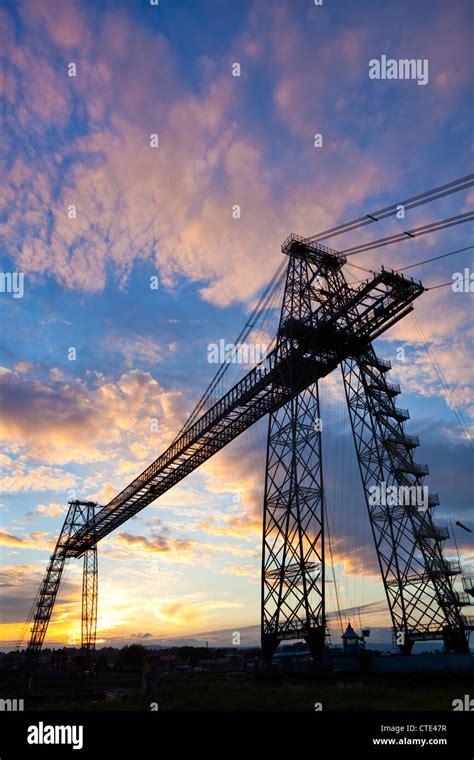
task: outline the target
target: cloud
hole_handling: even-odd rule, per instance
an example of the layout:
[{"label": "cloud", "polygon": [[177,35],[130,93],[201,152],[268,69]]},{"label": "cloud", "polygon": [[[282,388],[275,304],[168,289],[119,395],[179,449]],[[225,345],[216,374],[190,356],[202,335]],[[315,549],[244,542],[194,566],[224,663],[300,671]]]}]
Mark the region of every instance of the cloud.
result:
[{"label": "cloud", "polygon": [[[340,616],[343,622],[343,629],[345,621],[349,622],[350,618],[353,617],[353,626],[356,627],[354,620],[362,618],[364,628],[366,625],[375,626],[386,625],[390,623],[389,613],[386,599],[380,599],[357,606],[348,606],[340,610]],[[328,614],[329,622],[331,629],[337,626],[339,615],[339,611],[333,611]],[[384,632],[388,635],[388,640],[392,641],[392,628]],[[375,631],[372,631],[374,641],[380,640],[375,637]]]},{"label": "cloud", "polygon": [[[0,9],[0,44],[7,63],[0,77],[4,108],[0,202],[0,243],[4,252],[26,276],[26,297],[44,297],[53,279],[62,289],[86,294],[80,306],[96,307],[92,294],[110,295],[106,287],[126,289],[137,268],[160,274],[160,285],[182,297],[182,278],[194,283],[202,298],[223,308],[238,301],[250,305],[281,259],[279,245],[292,229],[306,235],[358,214],[375,199],[375,208],[391,203],[402,188],[413,194],[441,182],[464,163],[464,115],[459,106],[467,80],[468,24],[440,2],[427,23],[414,16],[400,28],[398,7],[381,7],[366,20],[357,8],[345,10],[345,22],[310,7],[301,15],[279,4],[254,4],[220,54],[202,56],[188,81],[168,36],[127,9],[74,2],[22,0],[13,14]],[[14,494],[62,490],[75,486],[105,503],[174,435],[184,418],[184,394],[158,384],[149,373],[131,369],[139,362],[168,362],[177,346],[143,333],[120,335],[105,321],[108,334],[101,348],[119,353],[127,371],[113,378],[89,370],[80,378],[64,366],[47,368],[22,356],[12,369],[0,370],[0,391],[3,403],[0,438],[5,445],[1,485]],[[103,543],[104,556],[128,569],[154,558],[169,585],[175,582],[181,561],[224,574],[253,578],[263,499],[265,437],[261,430],[246,433],[195,473],[199,494],[182,486],[161,498],[153,509],[165,508],[178,517],[168,529],[160,523],[128,530]],[[460,405],[471,406],[469,343],[470,298],[441,289],[428,292],[416,304],[423,330]],[[468,514],[469,474],[458,434],[432,418],[423,420],[432,475],[445,491],[446,512]],[[335,498],[332,513],[334,563],[343,578],[379,577],[371,538],[351,509],[360,494],[350,488],[349,502]],[[377,82],[366,88],[368,58],[379,50],[385,28],[394,29],[388,53],[416,49],[430,57],[431,88]],[[427,401],[441,393],[415,326],[406,318],[387,337],[389,348],[410,344],[406,363],[396,367],[404,389]],[[173,598],[160,614],[159,625],[186,625],[214,614],[223,604],[214,598]],[[408,245],[361,255],[356,261],[364,266],[403,266],[436,245],[425,238],[414,251]],[[16,533],[16,528],[5,527],[2,540],[13,549],[50,547],[46,532]],[[109,626],[126,625],[130,605],[148,602],[136,597],[135,574],[130,598],[110,606]],[[34,511],[35,517],[59,516],[60,505],[47,496]],[[449,260],[424,271],[428,284],[445,280]],[[64,621],[78,607],[78,595],[56,608]],[[242,78],[231,78],[228,62],[242,60]],[[74,322],[53,316],[51,322],[79,329],[80,311]],[[316,151],[312,141],[315,131],[324,133],[324,148]],[[338,398],[333,376],[324,383],[332,401]],[[133,631],[150,631],[147,619],[133,623]],[[67,77],[67,61],[77,62],[77,77]],[[326,483],[335,486],[342,472],[335,467]],[[150,418],[159,418],[159,433],[150,433]],[[150,133],[159,134],[159,148],[150,148]],[[83,477],[60,468],[75,464]],[[231,210],[238,203],[242,218],[234,220]],[[373,228],[356,241],[380,235]],[[67,217],[70,204],[77,208],[76,219]],[[455,132],[458,152],[449,148]],[[472,554],[468,537],[462,551]],[[432,219],[425,211],[419,225]]]},{"label": "cloud", "polygon": [[15,362],[17,363],[14,366],[15,370],[21,373],[26,373],[30,372],[34,369],[34,365],[30,362],[26,361]]},{"label": "cloud", "polygon": [[45,532],[37,531],[26,534],[25,537],[19,536],[0,529],[0,545],[25,549],[37,549],[50,550],[52,547],[52,539],[47,537],[49,534]]},{"label": "cloud", "polygon": [[132,369],[136,364],[137,360],[143,361],[149,368],[162,361],[169,361],[170,357],[176,352],[176,343],[169,343],[165,345],[151,338],[138,335],[132,336],[122,336],[117,334],[107,335],[103,342],[103,345],[106,351],[121,354],[125,361],[125,366]]},{"label": "cloud", "polygon": [[12,636],[18,640],[22,623],[26,620],[29,606],[37,591],[44,569],[40,565],[30,564],[8,565],[3,562],[0,572],[0,588],[2,609],[1,620],[1,627],[14,623],[12,627]]},{"label": "cloud", "polygon": [[60,0],[50,0],[47,4],[39,3],[34,0],[23,0],[20,4],[20,10],[24,21],[36,36],[43,28],[48,34],[52,41],[61,48],[65,48],[69,53],[72,47],[83,50],[88,48],[90,37],[85,19],[79,10],[78,4],[73,0],[69,0],[66,4]]},{"label": "cloud", "polygon": [[229,536],[237,538],[254,539],[254,533],[260,535],[262,530],[261,520],[257,519],[253,513],[247,512],[241,515],[234,515],[222,516],[220,520],[222,524],[220,526],[216,515],[213,520],[205,521],[199,523],[198,528],[211,535],[218,536]]},{"label": "cloud", "polygon": [[[260,24],[270,30],[270,43],[265,54],[275,68],[277,81],[272,92],[277,115],[286,122],[295,134],[308,141],[314,131],[324,131],[331,141],[340,145],[341,136],[350,134],[358,141],[365,129],[372,128],[371,154],[378,151],[390,135],[404,134],[404,148],[411,149],[414,136],[405,133],[410,120],[424,124],[424,137],[431,137],[449,118],[449,105],[468,90],[470,74],[465,64],[469,57],[470,42],[468,33],[471,17],[468,3],[458,3],[455,14],[442,3],[436,3],[433,13],[421,23],[414,15],[403,27],[397,24],[399,9],[395,4],[373,7],[371,14],[362,14],[355,6],[344,10],[345,24],[339,24],[337,16],[319,15],[317,23],[321,43],[314,46],[314,36],[307,31],[308,18],[281,6],[270,16],[263,7],[256,10]],[[395,58],[412,57],[416,48],[418,57],[429,59],[430,85],[421,89],[412,82],[372,81],[368,78],[369,60],[383,53]],[[388,40],[384,35],[383,28],[398,29]],[[343,116],[346,112],[350,119],[350,129]],[[387,157],[390,165],[394,167],[393,157]]]},{"label": "cloud", "polygon": [[[206,480],[206,490],[217,495],[228,495],[229,510],[236,512],[238,516],[231,518],[226,518],[227,526],[237,531],[242,527],[241,519],[246,520],[251,530],[261,523],[265,469],[265,452],[267,420],[246,431],[217,455],[206,462],[200,469]],[[244,519],[241,515],[248,515]]]},{"label": "cloud", "polygon": [[[116,495],[117,491],[116,486],[110,482],[104,483],[99,491],[93,494],[91,494],[90,498],[98,503],[102,504],[106,504]],[[89,487],[87,486],[87,480],[84,484],[85,490]],[[134,463],[132,468],[136,469],[136,463]]]},{"label": "cloud", "polygon": [[259,566],[255,565],[241,565],[237,566],[227,567],[222,571],[225,575],[226,574],[234,575],[240,577],[248,577],[258,582],[260,581],[260,570]]},{"label": "cloud", "polygon": [[114,544],[118,547],[122,546],[134,548],[134,557],[139,553],[145,556],[149,554],[155,554],[160,556],[160,560],[183,563],[204,563],[210,561],[218,554],[245,557],[255,556],[254,550],[244,548],[236,544],[220,543],[216,544],[183,538],[172,538],[167,535],[167,531],[159,531],[151,529],[149,536],[126,533],[120,533],[112,539]]},{"label": "cloud", "polygon": [[[417,345],[414,336],[406,336],[406,329],[396,340],[397,348],[404,348],[404,357],[402,361],[392,360],[393,375],[400,383],[404,393],[412,393],[429,398],[439,396],[444,398],[447,408],[462,407],[469,416],[474,417],[474,398],[472,382],[474,375],[474,358],[470,349],[472,330],[463,330],[440,334],[438,326],[432,330],[432,323],[438,321],[434,312],[428,323],[423,319],[423,335],[427,336],[427,344]],[[418,342],[423,338],[417,332]]]},{"label": "cloud", "polygon": [[[52,381],[59,382],[63,382],[66,378],[64,372],[58,368],[57,368],[52,367],[49,371],[49,376]],[[17,368],[16,364],[15,366],[15,370]]]},{"label": "cloud", "polygon": [[159,615],[165,617],[167,624],[172,624],[182,626],[194,625],[210,621],[218,613],[222,610],[226,610],[230,609],[234,610],[242,607],[242,603],[223,600],[194,601],[186,599],[181,602],[160,605]]},{"label": "cloud", "polygon": [[58,468],[43,466],[36,467],[32,466],[28,467],[23,463],[15,462],[9,474],[0,477],[0,490],[6,493],[15,494],[31,491],[35,492],[48,491],[65,491],[75,486],[77,482],[76,477]]},{"label": "cloud", "polygon": [[[93,293],[103,291],[109,272],[123,288],[134,266],[144,261],[157,267],[164,287],[175,287],[180,275],[200,284],[202,298],[219,305],[251,300],[272,273],[279,258],[279,245],[292,228],[307,234],[338,219],[345,209],[384,187],[382,167],[389,163],[383,129],[378,132],[383,144],[368,157],[364,137],[333,134],[318,158],[318,170],[294,171],[295,159],[291,146],[283,149],[278,168],[268,161],[268,135],[238,129],[234,115],[237,106],[244,112],[249,92],[216,62],[198,93],[184,87],[178,78],[176,60],[164,36],[137,23],[130,15],[115,9],[113,13],[90,10],[89,19],[79,4],[55,15],[52,5],[34,13],[30,4],[22,6],[26,26],[24,44],[20,47],[11,31],[6,50],[12,62],[13,82],[9,90],[8,135],[18,153],[8,172],[2,197],[0,233],[7,251],[31,280],[47,273],[65,288]],[[257,14],[264,38],[258,42],[253,31],[256,20],[250,12],[246,30],[234,44],[252,60],[259,59],[259,47],[269,52],[269,74],[278,113],[299,134],[304,132],[308,147],[302,166],[315,160],[311,141],[321,103],[334,103],[334,77],[347,90],[360,82],[367,39],[363,26],[334,35],[317,49],[295,16],[277,8]],[[66,67],[57,69],[58,54],[69,39],[75,48],[80,28],[81,43],[77,78],[67,77]],[[34,129],[40,145],[25,153],[12,141],[19,125]],[[40,149],[53,123],[56,137],[54,154]],[[331,65],[333,79],[313,75],[312,59],[316,54],[318,68]],[[50,43],[37,41],[36,23],[47,28]],[[159,134],[159,148],[150,148],[150,133]],[[77,118],[88,127],[77,131],[70,126]],[[67,207],[76,205],[77,218],[68,218]],[[240,205],[241,219],[232,218],[232,207]],[[340,113],[351,112],[353,102],[348,102]]]},{"label": "cloud", "polygon": [[50,503],[47,505],[41,504],[36,507],[35,512],[37,514],[44,517],[57,517],[65,513],[66,509],[65,505],[54,503]]},{"label": "cloud", "polygon": [[[0,570],[0,587],[2,611],[0,626],[0,638],[5,645],[10,642],[14,645],[21,640],[24,646],[28,640],[31,626],[25,622],[39,587],[44,575],[45,566],[23,562],[17,565],[4,565]],[[73,624],[76,631],[80,628],[80,587],[79,574],[74,573],[75,568],[71,566],[67,575],[63,574],[59,596],[56,602],[53,616],[49,626],[46,643],[62,641],[68,644],[69,632]],[[45,545],[39,548],[51,552],[52,546]],[[29,534],[25,542],[29,542],[36,534]],[[33,538],[31,548],[35,548],[38,542]]]},{"label": "cloud", "polygon": [[[73,379],[59,384],[26,377],[14,371],[0,368],[0,391],[3,401],[0,438],[6,445],[18,445],[29,457],[56,464],[97,462],[105,460],[127,450],[127,445],[137,441],[153,450],[175,432],[182,406],[182,394],[178,391],[165,391],[150,374],[136,370],[124,374],[114,383],[98,373],[87,372],[84,380]],[[24,465],[17,463],[15,472],[23,478],[21,489],[34,487],[34,476],[40,477],[39,486],[49,476],[52,490],[58,490],[57,478],[63,477],[61,490],[75,486],[76,477],[38,467],[32,475],[27,472]],[[151,418],[158,418],[160,423],[159,433],[151,432]],[[15,490],[15,478],[4,480],[4,486]]]}]

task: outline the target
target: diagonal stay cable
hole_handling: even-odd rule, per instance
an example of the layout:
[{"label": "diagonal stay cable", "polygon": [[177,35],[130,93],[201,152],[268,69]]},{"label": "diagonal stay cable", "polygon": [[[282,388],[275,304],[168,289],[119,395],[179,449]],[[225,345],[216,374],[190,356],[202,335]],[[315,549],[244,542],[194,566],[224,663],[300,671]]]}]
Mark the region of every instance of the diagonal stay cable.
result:
[{"label": "diagonal stay cable", "polygon": [[[470,245],[465,247],[432,257],[428,259],[416,262],[394,270],[396,273],[400,272],[429,263],[452,256],[456,254],[470,250],[474,248],[474,245]],[[375,270],[369,269],[365,267],[348,262],[345,262],[347,266],[361,270],[371,274],[375,274]],[[425,287],[425,290],[429,290],[448,285],[452,285],[452,281],[438,285]],[[365,280],[357,280],[351,283],[351,285],[359,284]]]},{"label": "diagonal stay cable", "polygon": [[466,189],[474,184],[474,174],[470,174],[402,201],[400,201],[385,208],[346,222],[334,227],[307,237],[306,240],[316,242],[348,232],[358,228],[384,219],[397,213],[398,209],[403,206],[405,210],[416,207],[435,200],[450,194]]},{"label": "diagonal stay cable", "polygon": [[420,324],[414,312],[411,313],[412,318],[426,352],[431,362],[437,376],[446,395],[450,397],[453,411],[458,421],[460,427],[470,447],[472,448],[472,438],[467,424],[458,406],[453,393],[446,380],[443,372],[437,361]]},{"label": "diagonal stay cable", "polygon": [[451,256],[458,253],[474,248],[474,244],[463,248],[457,249],[453,251],[443,254],[421,261],[402,267],[393,271],[399,272],[422,265]]},{"label": "diagonal stay cable", "polygon": [[[280,286],[280,281],[287,264],[286,260],[283,260],[278,267],[264,291],[256,306],[235,341],[235,345],[241,343],[248,335],[254,326],[259,315],[264,311],[274,292]],[[197,418],[221,380],[230,367],[230,364],[224,364],[219,367],[217,372],[197,403],[192,412],[176,436],[174,440],[177,440],[184,432]]]},{"label": "diagonal stay cable", "polygon": [[468,222],[474,220],[474,210],[451,217],[434,221],[426,225],[406,231],[401,232],[394,235],[372,241],[339,251],[339,253],[346,256],[350,256],[384,246],[409,239],[416,238],[426,234]]}]

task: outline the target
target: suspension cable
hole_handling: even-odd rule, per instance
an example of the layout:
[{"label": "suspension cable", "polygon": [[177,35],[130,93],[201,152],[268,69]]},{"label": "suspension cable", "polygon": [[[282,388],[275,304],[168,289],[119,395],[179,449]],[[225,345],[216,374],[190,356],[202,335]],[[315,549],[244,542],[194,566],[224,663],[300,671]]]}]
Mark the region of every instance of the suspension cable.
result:
[{"label": "suspension cable", "polygon": [[406,209],[413,208],[438,199],[452,193],[466,189],[474,184],[474,174],[470,174],[444,185],[434,188],[423,193],[366,215],[305,238],[309,241],[319,241],[345,233],[366,225],[374,223],[393,215],[396,214],[401,205]]},{"label": "suspension cable", "polygon": [[474,220],[474,211],[469,211],[452,217],[441,219],[411,230],[401,232],[391,236],[372,241],[339,251],[342,255],[350,256],[377,248],[384,247],[393,243],[400,242],[444,229]]},{"label": "suspension cable", "polygon": [[466,422],[459,409],[453,393],[449,387],[442,371],[436,360],[434,354],[429,345],[425,335],[417,318],[414,312],[412,312],[412,317],[416,328],[420,336],[425,349],[446,395],[450,397],[453,410],[463,433],[466,438],[469,445],[472,449],[472,439]]}]

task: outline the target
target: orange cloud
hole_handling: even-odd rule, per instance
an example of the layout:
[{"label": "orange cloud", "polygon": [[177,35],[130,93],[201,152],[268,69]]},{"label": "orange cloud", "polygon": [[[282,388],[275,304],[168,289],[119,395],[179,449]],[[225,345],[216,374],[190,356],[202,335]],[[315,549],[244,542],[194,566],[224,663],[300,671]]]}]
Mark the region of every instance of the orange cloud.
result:
[{"label": "orange cloud", "polygon": [[[170,439],[181,419],[182,393],[175,391],[164,391],[151,375],[137,370],[124,374],[114,383],[95,373],[88,373],[85,381],[74,379],[54,386],[38,380],[27,378],[11,370],[0,368],[0,391],[5,399],[0,427],[0,439],[7,444],[18,445],[31,457],[56,464],[106,461],[120,449],[125,453],[129,444],[141,443],[153,451]],[[33,488],[35,476],[41,479],[40,485],[58,490],[59,478],[64,477],[60,488],[65,489],[75,486],[76,480],[73,476],[40,468],[26,472],[24,465],[17,463],[11,477],[3,479],[3,484],[11,493]],[[151,418],[159,418],[159,432],[151,432]],[[96,381],[92,390],[88,385],[88,380]]]},{"label": "orange cloud", "polygon": [[[265,164],[266,142],[238,135],[232,113],[240,96],[231,75],[214,72],[199,96],[182,91],[176,75],[173,56],[164,37],[133,24],[125,14],[115,11],[97,18],[97,31],[84,36],[79,76],[69,81],[64,72],[53,71],[46,51],[35,51],[34,66],[26,59],[18,70],[19,82],[31,68],[40,102],[32,110],[44,108],[58,124],[71,110],[69,90],[73,88],[91,122],[91,133],[58,147],[55,161],[63,166],[64,182],[57,192],[57,166],[17,159],[6,184],[1,229],[7,244],[29,219],[20,253],[15,246],[10,252],[27,276],[48,272],[65,287],[94,292],[104,289],[107,265],[111,262],[119,285],[124,285],[135,263],[145,260],[155,263],[165,287],[173,287],[179,274],[205,284],[200,291],[204,299],[220,305],[250,300],[271,275],[280,256],[280,244],[292,228],[306,234],[337,219],[348,205],[353,205],[382,186],[381,158],[367,160],[367,153],[348,138],[321,155],[317,173],[295,186]],[[305,50],[294,19],[277,9],[264,24],[270,28],[270,48],[286,66],[295,50]],[[76,4],[68,12],[38,11],[32,18],[45,24],[53,42],[61,47],[69,39],[75,45],[77,29],[83,28],[86,20]],[[298,87],[293,70],[290,81],[280,80],[277,68],[276,100],[304,120],[300,102],[314,102],[314,87]],[[345,32],[323,55],[352,64],[360,49],[360,32]],[[251,31],[244,39],[244,48],[254,57],[258,52]],[[66,212],[68,204],[75,203],[78,217],[71,221]],[[18,92],[14,101],[19,112],[29,113]],[[159,132],[159,148],[149,147],[149,135]],[[52,230],[44,222],[44,205],[51,209]],[[240,205],[241,219],[232,218],[232,208]],[[159,92],[153,67],[161,69]],[[50,104],[50,90],[58,93],[56,105]],[[12,56],[20,55],[11,34]],[[106,116],[113,107],[113,125]],[[41,90],[36,86],[39,77],[45,86]],[[252,272],[252,277],[242,277],[242,272]],[[36,114],[43,126],[43,113]]]},{"label": "orange cloud", "polygon": [[248,577],[260,582],[260,567],[256,565],[242,565],[240,566],[227,567],[222,571],[224,574],[228,574],[243,577]]},{"label": "orange cloud", "polygon": [[240,609],[243,605],[238,602],[231,602],[223,600],[212,600],[193,602],[187,600],[184,602],[176,602],[169,604],[160,604],[159,609],[158,616],[163,616],[166,620],[167,625],[172,624],[186,630],[188,626],[206,622],[207,625],[214,615],[222,610],[233,609]]},{"label": "orange cloud", "polygon": [[[152,554],[158,554],[167,561],[192,563],[197,562],[206,562],[217,554],[231,555],[243,557],[255,556],[255,550],[246,549],[238,545],[220,543],[216,544],[194,540],[175,538],[170,538],[165,532],[161,534],[153,530],[149,537],[142,535],[136,535],[128,533],[120,533],[113,539],[113,543],[119,546],[132,547],[139,550],[143,555]],[[135,551],[133,556],[137,556],[137,552]]]},{"label": "orange cloud", "polygon": [[21,373],[27,373],[31,371],[34,367],[34,366],[31,362],[25,361],[19,361],[21,362],[16,362],[14,366],[15,370]]},{"label": "orange cloud", "polygon": [[48,533],[39,531],[28,533],[24,538],[0,529],[0,544],[6,546],[15,547],[25,549],[39,549],[50,550],[52,547],[52,538],[47,539]]},{"label": "orange cloud", "polygon": [[218,536],[231,536],[237,538],[253,539],[255,534],[260,535],[262,531],[262,526],[261,519],[258,519],[251,511],[240,515],[221,516],[221,521],[225,524],[221,525],[218,524],[219,520],[205,521],[199,523],[198,528],[211,535]]},{"label": "orange cloud", "polygon": [[6,493],[15,494],[30,491],[64,491],[74,487],[77,482],[76,477],[57,468],[43,466],[27,468],[24,463],[15,462],[10,471],[13,474],[7,474],[0,478],[0,490]]},{"label": "orange cloud", "polygon": [[47,505],[39,504],[35,509],[36,513],[42,516],[49,517],[56,517],[64,514],[66,510],[66,506],[61,504],[54,503],[50,503]]}]

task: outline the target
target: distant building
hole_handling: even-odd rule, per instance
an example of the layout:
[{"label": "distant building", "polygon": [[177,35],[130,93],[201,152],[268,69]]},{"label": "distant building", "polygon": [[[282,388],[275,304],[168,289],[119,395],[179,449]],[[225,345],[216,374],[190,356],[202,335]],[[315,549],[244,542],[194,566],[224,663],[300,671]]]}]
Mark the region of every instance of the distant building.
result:
[{"label": "distant building", "polygon": [[277,666],[279,672],[287,674],[307,672],[313,664],[313,659],[310,651],[306,647],[294,646],[281,646],[272,658],[272,663]]},{"label": "distant building", "polygon": [[350,620],[346,630],[342,636],[344,653],[349,654],[355,653],[363,650],[365,646],[363,638],[358,635],[354,630],[351,625]]}]

